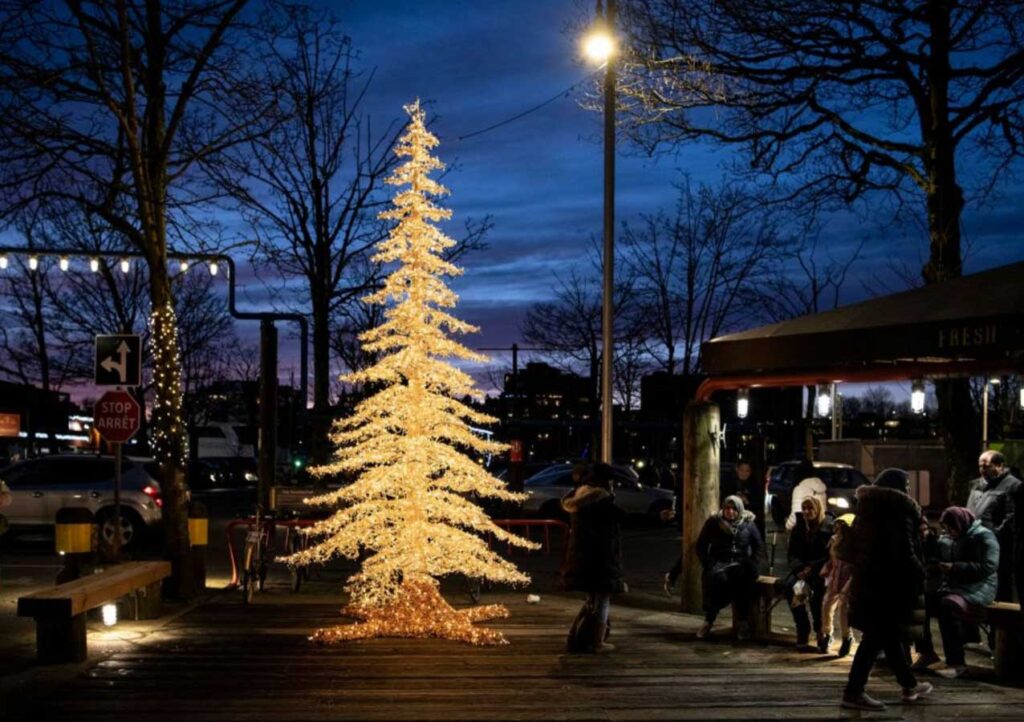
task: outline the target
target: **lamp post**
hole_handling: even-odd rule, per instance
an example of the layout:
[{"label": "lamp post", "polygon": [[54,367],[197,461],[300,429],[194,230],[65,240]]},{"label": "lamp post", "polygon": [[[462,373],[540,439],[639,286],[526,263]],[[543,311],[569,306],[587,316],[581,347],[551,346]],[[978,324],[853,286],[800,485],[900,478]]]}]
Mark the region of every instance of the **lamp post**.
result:
[{"label": "lamp post", "polygon": [[613,425],[612,375],[613,369],[613,332],[614,312],[613,303],[614,281],[614,197],[615,155],[615,89],[616,83],[614,30],[616,19],[616,0],[606,0],[602,17],[600,0],[598,0],[597,19],[594,28],[584,41],[584,51],[592,60],[605,63],[603,88],[604,146],[603,238],[602,323],[602,348],[600,389],[602,406],[601,423],[601,462],[612,463]]}]

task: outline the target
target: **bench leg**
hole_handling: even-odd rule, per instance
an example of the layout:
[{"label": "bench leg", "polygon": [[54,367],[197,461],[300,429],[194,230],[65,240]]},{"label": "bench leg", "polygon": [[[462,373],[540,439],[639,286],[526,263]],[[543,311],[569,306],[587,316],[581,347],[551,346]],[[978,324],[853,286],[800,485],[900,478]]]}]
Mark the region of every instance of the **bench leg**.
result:
[{"label": "bench leg", "polygon": [[140,589],[136,593],[138,617],[140,620],[158,618],[161,614],[161,582],[156,582]]},{"label": "bench leg", "polygon": [[1015,630],[1004,627],[995,627],[994,632],[994,647],[993,654],[995,676],[1001,681],[1009,681],[1021,677],[1024,672],[1021,668],[1024,663],[1024,655],[1018,647]]},{"label": "bench leg", "polygon": [[85,613],[70,617],[36,617],[37,645],[37,658],[40,664],[54,664],[80,662],[87,660],[86,622]]}]

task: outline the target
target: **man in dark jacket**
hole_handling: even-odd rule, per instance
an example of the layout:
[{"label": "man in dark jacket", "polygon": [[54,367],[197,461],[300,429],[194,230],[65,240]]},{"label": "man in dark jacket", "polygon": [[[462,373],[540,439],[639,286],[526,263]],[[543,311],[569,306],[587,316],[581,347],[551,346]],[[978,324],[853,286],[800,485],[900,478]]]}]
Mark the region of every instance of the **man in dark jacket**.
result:
[{"label": "man in dark jacket", "polygon": [[921,557],[919,530],[921,515],[920,506],[908,496],[909,478],[905,471],[888,468],[877,477],[873,486],[861,486],[857,492],[858,503],[856,520],[846,537],[847,541],[840,551],[842,557],[854,565],[850,596],[850,623],[864,633],[851,667],[841,704],[845,708],[881,711],[886,705],[866,694],[865,687],[878,653],[884,650],[887,661],[903,690],[903,702],[913,702],[930,693],[933,687],[926,682],[919,684],[913,674],[903,645],[910,625],[923,623],[923,596],[925,572]]},{"label": "man in dark jacket", "polygon": [[[1015,478],[1006,467],[1004,454],[989,449],[979,456],[979,469],[981,476],[973,482],[966,506],[982,524],[994,532],[1001,548],[1008,550],[1013,548],[1014,540],[1015,496],[1021,486],[1021,481]],[[1013,554],[1001,554],[996,599],[1000,601],[1012,601],[1013,591]]]},{"label": "man in dark jacket", "polygon": [[600,463],[595,465],[582,484],[562,500],[562,508],[570,514],[570,534],[565,564],[562,570],[563,584],[566,589],[586,592],[588,597],[583,610],[591,610],[596,617],[592,640],[585,646],[588,651],[605,652],[614,650],[613,645],[605,643],[610,607],[611,594],[626,591],[621,560],[620,524],[626,513],[615,504],[611,490],[612,470],[609,465]]}]

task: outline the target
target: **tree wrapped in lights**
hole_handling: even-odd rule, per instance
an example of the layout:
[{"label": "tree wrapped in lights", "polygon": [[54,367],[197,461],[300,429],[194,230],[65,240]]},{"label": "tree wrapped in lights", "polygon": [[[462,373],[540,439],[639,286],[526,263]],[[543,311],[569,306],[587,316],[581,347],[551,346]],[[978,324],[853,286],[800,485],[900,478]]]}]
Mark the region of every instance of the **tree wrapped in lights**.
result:
[{"label": "tree wrapped in lights", "polygon": [[379,290],[363,300],[387,306],[384,323],[359,337],[366,352],[382,356],[373,367],[345,376],[345,381],[380,390],[359,404],[351,416],[336,423],[331,439],[337,447],[332,463],[311,469],[314,474],[356,474],[354,483],[305,503],[341,508],[309,531],[319,542],[285,559],[292,564],[319,563],[338,556],[354,559],[367,553],[360,570],[345,585],[351,601],[341,613],[363,621],[316,631],[314,641],[331,642],[380,636],[437,637],[488,645],[506,643],[500,632],[472,626],[473,622],[509,615],[500,604],[455,611],[441,596],[439,579],[455,573],[499,583],[526,584],[530,578],[491,550],[485,536],[528,549],[537,546],[496,526],[470,498],[477,497],[519,502],[523,500],[463,452],[497,453],[505,446],[476,436],[469,425],[496,421],[456,400],[477,393],[472,378],[449,363],[449,359],[486,360],[448,336],[478,330],[446,312],[458,299],[441,278],[462,273],[440,255],[455,243],[435,226],[452,214],[429,200],[448,191],[428,175],[445,166],[430,154],[439,141],[426,129],[419,101],[405,108],[411,120],[395,151],[403,161],[386,182],[401,188],[381,218],[396,222],[388,238],[379,244],[374,262],[397,265]]}]

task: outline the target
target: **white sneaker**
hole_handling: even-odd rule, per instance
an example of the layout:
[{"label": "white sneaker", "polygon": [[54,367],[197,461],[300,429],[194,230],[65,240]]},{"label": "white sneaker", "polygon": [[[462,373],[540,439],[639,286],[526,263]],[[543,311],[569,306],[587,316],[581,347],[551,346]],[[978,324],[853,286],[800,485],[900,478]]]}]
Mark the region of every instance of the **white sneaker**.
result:
[{"label": "white sneaker", "polygon": [[902,692],[902,700],[905,702],[914,702],[929,695],[933,690],[933,685],[927,682],[922,682],[911,688],[904,688]]},{"label": "white sneaker", "polygon": [[946,666],[935,671],[935,674],[946,679],[956,679],[964,676],[967,671],[967,667],[963,665],[957,666]]}]

